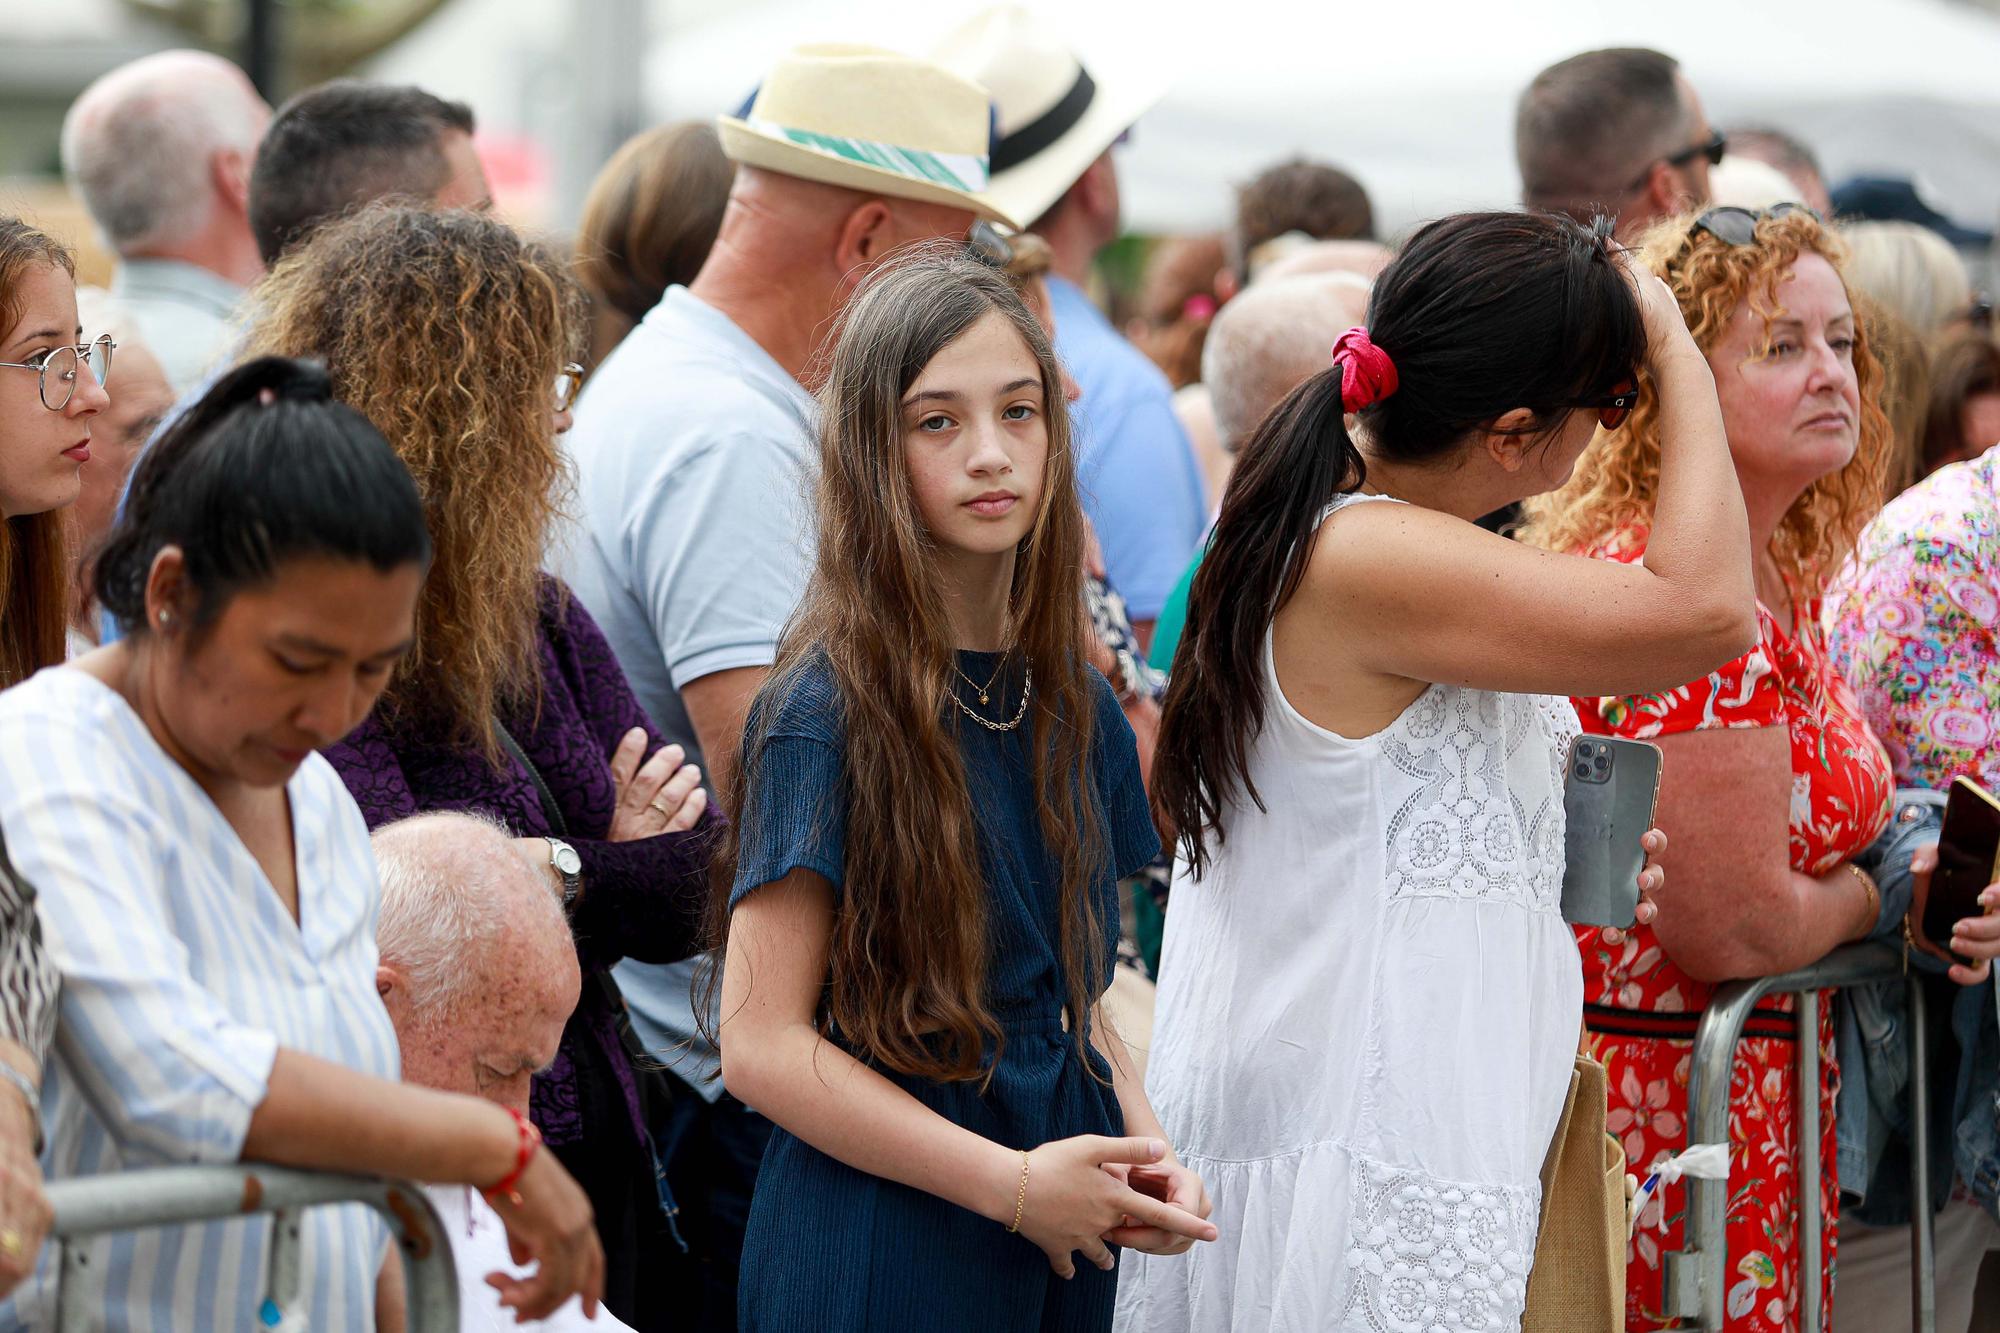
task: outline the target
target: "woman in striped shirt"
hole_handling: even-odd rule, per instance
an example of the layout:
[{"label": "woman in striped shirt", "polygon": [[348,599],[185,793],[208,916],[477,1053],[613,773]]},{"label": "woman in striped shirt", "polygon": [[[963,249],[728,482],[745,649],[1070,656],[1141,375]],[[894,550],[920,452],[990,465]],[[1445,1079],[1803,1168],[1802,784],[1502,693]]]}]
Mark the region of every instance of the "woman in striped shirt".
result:
[{"label": "woman in striped shirt", "polygon": [[[0,377],[0,689],[62,658],[65,569],[61,509],[76,500],[93,422],[108,402],[87,358],[76,351],[84,337],[78,316],[71,254],[57,240],[13,217],[0,216],[0,367],[16,373]],[[10,1291],[31,1271],[50,1217],[35,1153],[40,1149],[39,1078],[55,1017],[57,974],[42,947],[31,886],[15,872],[0,838],[0,1297]]]},{"label": "woman in striped shirt", "polygon": [[[376,990],[378,881],[361,815],[319,750],[366,715],[412,638],[413,612],[431,553],[420,501],[407,471],[365,418],[330,401],[325,374],[312,364],[266,357],[223,377],[144,458],[134,476],[123,516],[96,564],[96,592],[126,637],[0,695],[0,822],[22,875],[37,886],[47,946],[64,979],[54,1051],[42,1099],[49,1141],[43,1169],[56,1180],[172,1163],[255,1161],[477,1185],[488,1190],[518,1249],[539,1262],[528,1279],[494,1278],[506,1304],[539,1318],[577,1291],[595,1307],[603,1263],[586,1198],[519,1117],[490,1103],[399,1084],[395,1037]],[[346,1204],[303,1213],[299,1309],[274,1309],[266,1286],[272,1218],[258,1216],[108,1235],[89,1241],[65,1282],[87,1282],[96,1325],[108,1329],[369,1328],[387,1233],[365,1208]],[[57,1277],[48,1261],[0,1313],[0,1327],[49,1323]]]}]

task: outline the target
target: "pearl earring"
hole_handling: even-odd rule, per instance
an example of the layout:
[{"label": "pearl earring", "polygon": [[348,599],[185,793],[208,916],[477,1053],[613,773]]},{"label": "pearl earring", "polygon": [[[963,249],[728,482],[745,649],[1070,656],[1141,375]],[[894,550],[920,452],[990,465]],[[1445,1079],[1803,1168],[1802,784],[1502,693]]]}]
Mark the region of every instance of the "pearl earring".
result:
[{"label": "pearl earring", "polygon": [[174,621],[174,616],[171,610],[167,609],[163,609],[158,612],[157,620],[159,624],[163,629],[172,625]]}]

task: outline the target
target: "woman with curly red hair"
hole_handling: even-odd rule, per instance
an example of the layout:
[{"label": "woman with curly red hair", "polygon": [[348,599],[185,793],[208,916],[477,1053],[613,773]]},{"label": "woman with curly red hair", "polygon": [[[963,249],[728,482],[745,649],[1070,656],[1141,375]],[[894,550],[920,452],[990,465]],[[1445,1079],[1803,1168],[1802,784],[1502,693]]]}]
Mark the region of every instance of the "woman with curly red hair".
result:
[{"label": "woman with curly red hair", "polygon": [[[1610,1072],[1610,1126],[1637,1170],[1686,1147],[1691,1039],[1716,982],[1791,971],[1879,930],[1893,933],[1924,876],[1913,877],[1909,841],[1872,849],[1891,819],[1891,764],[1830,660],[1820,620],[1820,593],[1878,506],[1893,433],[1878,401],[1883,373],[1843,280],[1844,246],[1812,212],[1783,204],[1761,215],[1730,207],[1659,224],[1643,242],[1643,263],[1666,281],[1712,371],[1751,528],[1760,639],[1749,652],[1703,677],[1665,692],[1575,700],[1586,730],[1653,741],[1665,756],[1656,822],[1673,838],[1673,896],[1653,926],[1580,929],[1590,1044]],[[1821,1010],[1822,1190],[1829,1254],[1801,1257],[1797,1240],[1795,1023],[1790,996],[1760,1005],[1738,1050],[1730,1091],[1729,1322],[1731,1333],[1779,1333],[1794,1326],[1803,1271],[1830,1286],[1832,1225],[1838,1207],[1833,1120],[1834,1065],[1830,1008]],[[1618,429],[1600,432],[1566,487],[1531,504],[1527,540],[1631,565],[1645,556],[1660,478],[1660,413],[1648,384],[1639,405]],[[1678,1196],[1645,1204],[1631,1252],[1627,1301],[1630,1328],[1670,1327],[1659,1256],[1682,1245]],[[1985,972],[1954,968],[1961,982]]]}]

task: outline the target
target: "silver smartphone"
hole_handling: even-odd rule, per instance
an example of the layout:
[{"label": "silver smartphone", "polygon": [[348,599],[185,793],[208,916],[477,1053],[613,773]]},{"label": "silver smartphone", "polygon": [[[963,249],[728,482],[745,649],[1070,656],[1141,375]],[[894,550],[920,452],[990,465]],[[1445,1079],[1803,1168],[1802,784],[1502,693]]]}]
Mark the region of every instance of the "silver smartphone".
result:
[{"label": "silver smartphone", "polygon": [[1633,924],[1639,899],[1638,878],[1647,860],[1641,837],[1653,827],[1662,752],[1651,743],[1585,734],[1572,741],[1565,768],[1566,864],[1561,903],[1563,918],[1571,924],[1625,927]]}]

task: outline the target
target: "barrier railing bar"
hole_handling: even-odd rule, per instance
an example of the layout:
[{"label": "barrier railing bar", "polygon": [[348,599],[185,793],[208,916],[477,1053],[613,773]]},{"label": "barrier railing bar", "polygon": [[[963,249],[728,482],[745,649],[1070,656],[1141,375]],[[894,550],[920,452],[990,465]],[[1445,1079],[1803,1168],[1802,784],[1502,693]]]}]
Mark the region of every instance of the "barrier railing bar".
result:
[{"label": "barrier railing bar", "polygon": [[409,1333],[455,1333],[459,1326],[457,1279],[450,1243],[439,1217],[421,1187],[404,1182],[256,1165],[172,1167],[67,1180],[49,1185],[46,1192],[55,1212],[50,1241],[57,1247],[57,1329],[64,1332],[93,1328],[99,1312],[90,1307],[87,1248],[70,1242],[104,1233],[268,1213],[275,1214],[269,1255],[267,1295],[285,1309],[295,1309],[299,1284],[299,1214],[308,1207],[354,1202],[364,1203],[383,1215],[403,1260]]},{"label": "barrier railing bar", "polygon": [[[1799,1119],[1803,1161],[1813,1172],[1801,1171],[1802,1230],[1821,1228],[1818,1204],[1819,1097],[1817,1091],[1817,992],[1865,983],[1906,980],[1901,950],[1883,943],[1842,946],[1810,967],[1785,974],[1734,982],[1718,987],[1698,1026],[1689,1075],[1688,1143],[1728,1142],[1728,1095],[1737,1042],[1754,1006],[1772,992],[1812,992],[1813,1027],[1807,1028],[1808,1005],[1802,997],[1798,1010],[1803,1112]],[[1713,1333],[1724,1328],[1727,1287],[1726,1216],[1729,1182],[1689,1179],[1682,1249],[1663,1255],[1664,1297],[1668,1313],[1697,1321],[1696,1327]],[[1912,1300],[1918,1333],[1933,1333],[1934,1265],[1928,1179],[1929,1125],[1920,1119],[1912,1140],[1913,1269]],[[1928,1113],[1927,1015],[1916,979],[1905,982],[1911,1041],[1911,1080],[1922,1100],[1913,1103],[1913,1119]],[[1812,1276],[1801,1299],[1802,1312],[1818,1313],[1817,1275],[1822,1271],[1821,1248],[1803,1248],[1802,1272]],[[1809,1095],[1803,1082],[1808,1057],[1815,1069]],[[1816,1323],[1801,1320],[1801,1328],[1816,1329]]]},{"label": "barrier railing bar", "polygon": [[1931,1333],[1935,1328],[1935,1264],[1932,1203],[1928,1163],[1930,1148],[1930,1090],[1928,1080],[1928,1027],[1927,998],[1917,976],[1912,973],[1904,990],[1910,1042],[1911,1132],[1911,1172],[1912,1258],[1912,1327],[1920,1333]]},{"label": "barrier railing bar", "polygon": [[1797,1107],[1809,1108],[1794,1116],[1800,1151],[1799,1189],[1801,1202],[1800,1263],[1800,1329],[1818,1333],[1822,1326],[1822,1263],[1821,1156],[1819,1039],[1819,990],[1808,989],[1797,992]]}]

